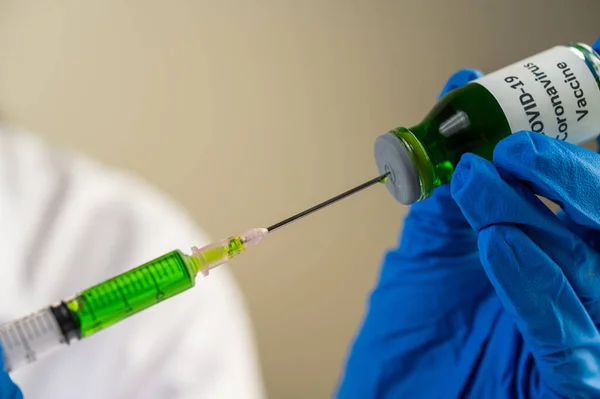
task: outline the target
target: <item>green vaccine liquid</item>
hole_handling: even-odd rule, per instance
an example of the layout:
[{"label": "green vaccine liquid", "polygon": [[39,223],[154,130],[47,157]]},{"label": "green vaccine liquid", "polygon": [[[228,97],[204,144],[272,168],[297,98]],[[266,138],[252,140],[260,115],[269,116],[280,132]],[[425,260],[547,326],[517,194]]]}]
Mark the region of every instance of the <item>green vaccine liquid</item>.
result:
[{"label": "green vaccine liquid", "polygon": [[405,176],[415,172],[418,176],[419,193],[411,198],[396,199],[407,204],[429,197],[436,187],[449,182],[462,155],[469,151],[491,161],[495,146],[504,138],[517,131],[530,130],[576,144],[581,144],[600,135],[600,56],[589,46],[579,43],[556,47],[473,81],[450,92],[441,98],[420,124],[407,128],[401,127],[388,132],[400,142],[409,154],[412,164],[407,167],[397,165],[385,159],[376,159],[381,173],[392,171],[387,186],[394,195],[391,185],[396,185],[396,192],[401,191],[405,182],[394,180],[394,168],[404,168],[396,175]]},{"label": "green vaccine liquid", "polygon": [[193,287],[198,270],[197,266],[190,256],[186,255],[179,251],[173,251],[158,258],[88,289],[82,292],[74,298],[66,303],[79,323],[81,337],[86,337],[127,317],[188,289]]},{"label": "green vaccine liquid", "polygon": [[82,338],[89,336],[134,314],[194,287],[197,275],[201,272],[206,272],[207,267],[221,261],[229,259],[245,250],[245,245],[240,237],[232,237],[222,243],[208,247],[199,252],[189,256],[178,250],[175,250],[144,264],[83,291],[71,299],[66,301],[66,305],[79,328],[78,335]]}]

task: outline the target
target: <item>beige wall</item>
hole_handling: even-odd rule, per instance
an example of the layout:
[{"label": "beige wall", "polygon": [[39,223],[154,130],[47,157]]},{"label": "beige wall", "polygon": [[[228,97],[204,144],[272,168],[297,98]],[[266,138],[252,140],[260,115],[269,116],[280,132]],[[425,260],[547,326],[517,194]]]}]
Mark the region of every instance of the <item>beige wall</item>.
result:
[{"label": "beige wall", "polygon": [[[74,147],[109,164],[132,169],[184,204],[214,238],[276,221],[376,175],[372,152],[373,138],[392,127],[416,122],[428,110],[447,76],[459,67],[472,66],[488,71],[549,46],[571,40],[591,41],[600,33],[598,1],[492,0],[421,1],[317,0],[291,1],[258,0],[182,1],[0,1],[0,112],[5,120],[32,129],[55,143]],[[273,398],[319,398],[328,396],[336,381],[349,342],[363,312],[367,293],[374,282],[384,248],[393,244],[406,208],[394,203],[382,186],[364,193],[273,235],[266,243],[231,265],[247,297],[256,328],[267,387]]]}]

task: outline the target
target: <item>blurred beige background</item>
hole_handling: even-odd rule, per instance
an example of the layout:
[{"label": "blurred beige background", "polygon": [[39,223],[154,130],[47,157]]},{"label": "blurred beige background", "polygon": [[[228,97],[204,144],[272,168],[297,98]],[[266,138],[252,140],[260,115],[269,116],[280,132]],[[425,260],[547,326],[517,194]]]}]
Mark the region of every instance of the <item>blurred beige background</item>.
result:
[{"label": "blurred beige background", "polygon": [[[598,0],[560,1],[537,0],[375,1],[364,0],[78,1],[5,1],[0,1],[0,110],[3,120],[30,129],[54,143],[79,150],[107,164],[135,171],[188,208],[199,223],[214,239],[253,226],[265,226],[376,175],[372,151],[374,137],[397,125],[417,123],[433,103],[446,78],[459,67],[477,67],[487,72],[558,43],[574,40],[592,42],[600,33]],[[359,323],[385,247],[393,245],[406,208],[394,203],[384,188],[379,186],[274,234],[265,244],[231,264],[246,297],[254,322],[267,389],[272,398],[320,398],[329,396],[335,385],[349,344]]]}]

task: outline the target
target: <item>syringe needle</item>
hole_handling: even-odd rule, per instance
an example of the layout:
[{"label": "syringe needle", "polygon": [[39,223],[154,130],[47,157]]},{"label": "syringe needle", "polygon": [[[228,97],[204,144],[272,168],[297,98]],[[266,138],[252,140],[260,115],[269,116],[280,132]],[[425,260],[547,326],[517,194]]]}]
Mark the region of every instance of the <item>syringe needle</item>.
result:
[{"label": "syringe needle", "polygon": [[388,174],[386,173],[349,190],[325,201],[319,204],[281,221],[267,228],[267,231],[270,233],[284,226],[310,214],[328,206],[338,201],[363,190],[379,182],[384,181]]},{"label": "syringe needle", "polygon": [[201,248],[193,247],[192,250],[194,258],[198,261],[200,272],[206,276],[210,270],[225,263],[235,256],[256,245],[261,242],[266,235],[290,223],[336,202],[380,182],[384,181],[388,174],[386,173],[349,190],[295,215],[279,222],[267,228],[255,228],[238,235],[229,237],[210,244]]},{"label": "syringe needle", "polygon": [[233,257],[239,255],[247,249],[260,243],[266,235],[290,223],[336,202],[380,182],[384,181],[388,174],[386,173],[349,190],[295,215],[279,222],[267,228],[255,228],[238,235],[223,239],[200,248],[192,247],[193,256],[198,263],[199,270],[203,275],[207,276],[210,270],[229,261]]}]

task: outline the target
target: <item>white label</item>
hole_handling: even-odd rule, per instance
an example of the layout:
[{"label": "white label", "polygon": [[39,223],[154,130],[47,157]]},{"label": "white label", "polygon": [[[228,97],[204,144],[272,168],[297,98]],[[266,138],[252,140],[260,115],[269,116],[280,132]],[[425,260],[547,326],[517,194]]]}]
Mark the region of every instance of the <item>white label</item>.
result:
[{"label": "white label", "polygon": [[583,58],[567,47],[557,46],[473,81],[482,85],[493,94],[505,113],[513,133],[523,130],[533,131],[575,144],[580,144],[600,135],[600,91],[592,73]]}]

